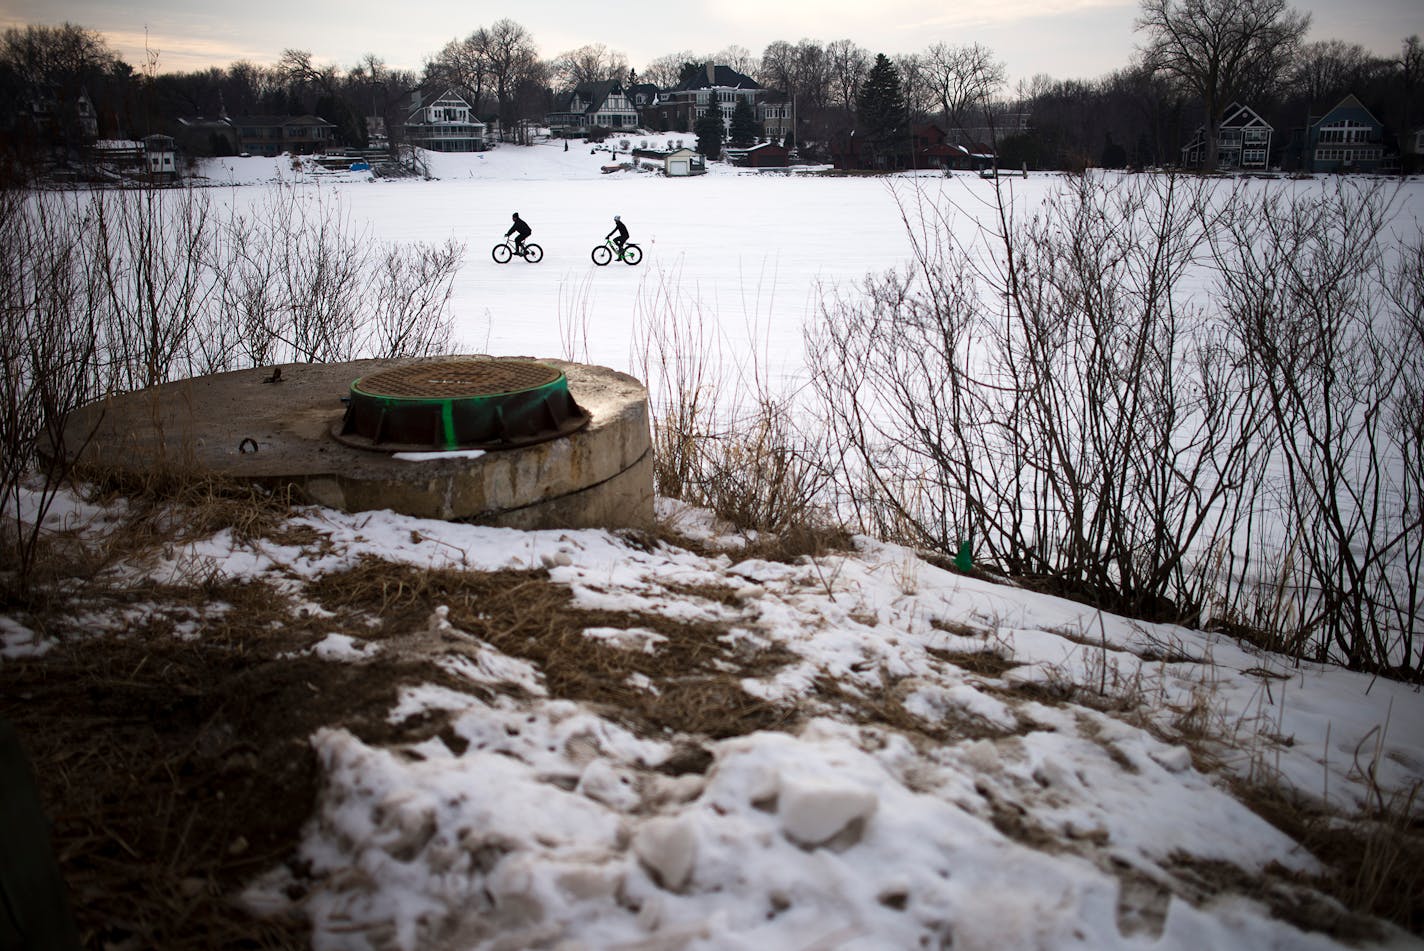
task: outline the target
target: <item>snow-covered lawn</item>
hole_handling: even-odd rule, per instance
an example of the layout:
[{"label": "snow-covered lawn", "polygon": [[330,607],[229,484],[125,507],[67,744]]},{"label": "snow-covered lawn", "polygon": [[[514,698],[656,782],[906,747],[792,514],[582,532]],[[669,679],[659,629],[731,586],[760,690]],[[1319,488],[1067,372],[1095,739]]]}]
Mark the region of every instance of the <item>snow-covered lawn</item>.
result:
[{"label": "snow-covered lawn", "polygon": [[[305,507],[274,525],[175,531],[180,540],[114,550],[93,601],[76,579],[58,616],[16,604],[0,612],[0,669],[43,695],[46,659],[82,655],[84,644],[152,637],[262,662],[247,687],[255,697],[283,663],[304,672],[293,686],[319,712],[338,701],[313,671],[363,671],[390,689],[361,695],[363,726],[343,715],[303,733],[320,769],[314,815],[228,893],[247,914],[308,924],[315,948],[1029,949],[1419,947],[1416,936],[1351,914],[1326,895],[1327,861],[1247,805],[1262,788],[1297,795],[1303,807],[1352,815],[1424,783],[1424,695],[1405,685],[1255,652],[1221,635],[1123,619],[1071,602],[938,568],[913,551],[863,538],[786,561],[770,560],[702,512],[660,499],[660,535],[507,530]],[[468,243],[455,301],[464,350],[574,357],[629,370],[640,304],[668,285],[700,303],[737,352],[760,351],[787,380],[803,373],[801,333],[822,285],[849,287],[864,273],[902,265],[911,247],[892,188],[948,188],[969,209],[991,186],[970,176],[885,180],[715,172],[690,181],[602,168],[609,155],[545,145],[431,159],[436,181],[370,181],[348,172],[300,188],[332,190],[376,238]],[[128,518],[123,502],[91,503],[64,493],[46,523],[96,548]],[[223,200],[251,202],[265,180],[293,177],[289,160],[225,159],[206,168],[211,181],[236,183]],[[219,748],[249,785],[281,798],[283,782],[258,736],[225,736]],[[620,213],[648,254],[643,266],[594,268],[587,254]],[[534,225],[544,263],[495,265],[487,255],[515,210]],[[1014,183],[1019,200],[1031,201],[1053,181],[1046,175]],[[1399,199],[1418,222],[1424,184],[1407,183]],[[1418,871],[1378,864],[1395,882],[1418,888]]]}]

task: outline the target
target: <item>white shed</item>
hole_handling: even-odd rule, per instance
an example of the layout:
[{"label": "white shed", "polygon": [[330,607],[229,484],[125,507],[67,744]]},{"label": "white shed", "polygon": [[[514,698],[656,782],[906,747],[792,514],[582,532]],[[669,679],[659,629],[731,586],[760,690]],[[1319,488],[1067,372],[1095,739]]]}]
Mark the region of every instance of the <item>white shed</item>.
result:
[{"label": "white shed", "polygon": [[665,174],[670,177],[682,177],[706,173],[705,159],[701,154],[687,148],[680,148],[666,154],[664,161]]}]

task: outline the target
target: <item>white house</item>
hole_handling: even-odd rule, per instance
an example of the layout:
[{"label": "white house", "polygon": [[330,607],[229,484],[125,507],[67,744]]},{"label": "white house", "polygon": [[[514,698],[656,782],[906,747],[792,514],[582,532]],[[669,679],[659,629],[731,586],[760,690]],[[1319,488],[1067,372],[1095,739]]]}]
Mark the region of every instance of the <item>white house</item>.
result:
[{"label": "white house", "polygon": [[640,125],[637,108],[621,83],[616,80],[580,83],[562,101],[558,109],[549,113],[546,120],[551,130],[559,132],[585,131],[591,128],[602,128],[612,130],[632,130]]},{"label": "white house", "polygon": [[476,119],[470,105],[452,90],[447,90],[439,96],[425,101],[419,92],[413,94],[413,107],[405,122],[405,134],[409,144],[440,152],[464,152],[483,151],[487,146],[485,124]]}]

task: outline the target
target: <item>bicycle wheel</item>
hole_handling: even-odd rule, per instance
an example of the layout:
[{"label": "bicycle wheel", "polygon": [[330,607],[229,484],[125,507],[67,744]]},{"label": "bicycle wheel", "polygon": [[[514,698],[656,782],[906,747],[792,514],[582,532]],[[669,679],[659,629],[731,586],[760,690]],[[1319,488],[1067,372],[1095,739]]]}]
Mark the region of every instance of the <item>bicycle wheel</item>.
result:
[{"label": "bicycle wheel", "polygon": [[526,243],[524,251],[524,259],[530,263],[537,263],[543,258],[543,250],[538,244],[530,243]]},{"label": "bicycle wheel", "polygon": [[493,247],[491,253],[493,260],[497,263],[503,264],[511,261],[512,252],[510,247],[506,244],[500,244]]},{"label": "bicycle wheel", "polygon": [[591,254],[593,262],[600,267],[608,264],[612,257],[612,253],[607,245],[601,245],[594,248]]},{"label": "bicycle wheel", "polygon": [[622,257],[623,261],[630,266],[638,264],[642,258],[642,250],[637,244],[629,244],[625,245]]}]

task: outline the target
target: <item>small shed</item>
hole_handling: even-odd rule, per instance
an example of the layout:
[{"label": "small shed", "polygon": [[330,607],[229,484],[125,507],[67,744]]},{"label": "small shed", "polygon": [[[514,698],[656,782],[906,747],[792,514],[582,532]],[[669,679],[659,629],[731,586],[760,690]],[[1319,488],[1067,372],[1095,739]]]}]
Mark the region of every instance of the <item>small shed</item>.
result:
[{"label": "small shed", "polygon": [[736,165],[755,168],[785,168],[789,166],[789,150],[778,144],[766,142],[735,150],[731,149],[726,150]]},{"label": "small shed", "polygon": [[663,158],[665,174],[670,177],[684,177],[692,175],[704,174],[706,170],[705,159],[701,154],[687,148],[680,148],[667,153]]}]

